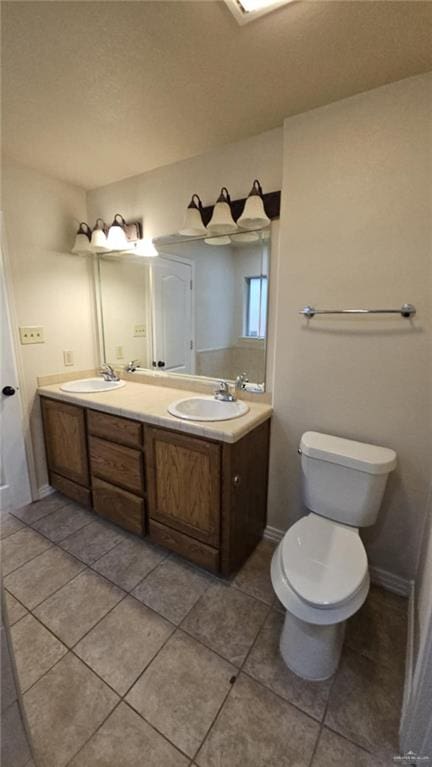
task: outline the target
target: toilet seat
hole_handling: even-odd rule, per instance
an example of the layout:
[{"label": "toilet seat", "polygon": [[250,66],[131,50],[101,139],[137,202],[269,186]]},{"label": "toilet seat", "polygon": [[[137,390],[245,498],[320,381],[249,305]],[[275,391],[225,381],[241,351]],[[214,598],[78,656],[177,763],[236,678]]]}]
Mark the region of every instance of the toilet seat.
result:
[{"label": "toilet seat", "polygon": [[368,565],[366,553],[357,529],[330,520],[311,513],[294,524],[288,531],[281,542],[280,562],[285,579],[297,596],[312,607],[325,610],[340,607],[350,600],[364,586],[368,571]]}]

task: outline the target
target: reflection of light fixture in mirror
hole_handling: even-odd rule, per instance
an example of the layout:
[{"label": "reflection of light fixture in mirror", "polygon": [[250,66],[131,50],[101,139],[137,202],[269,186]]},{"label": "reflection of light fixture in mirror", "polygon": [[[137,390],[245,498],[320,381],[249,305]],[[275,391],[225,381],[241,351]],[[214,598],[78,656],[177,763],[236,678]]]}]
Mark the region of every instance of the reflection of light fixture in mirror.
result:
[{"label": "reflection of light fixture in mirror", "polygon": [[106,234],[108,229],[102,218],[98,218],[92,232],[91,239],[91,248],[93,252],[100,253],[109,250],[109,247]]},{"label": "reflection of light fixture in mirror", "polygon": [[86,254],[91,253],[90,241],[91,237],[91,231],[89,226],[85,222],[81,222],[78,229],[76,236],[74,245],[72,249],[72,253],[77,254]]},{"label": "reflection of light fixture in mirror", "polygon": [[245,204],[243,212],[238,220],[238,224],[241,228],[248,229],[256,229],[263,228],[269,225],[270,220],[266,213],[264,208],[262,187],[259,181],[255,179],[251,190]]},{"label": "reflection of light fixture in mirror", "polygon": [[197,236],[207,234],[207,230],[202,219],[202,203],[200,198],[197,194],[193,194],[189,205],[188,206],[183,227],[179,232],[179,234],[187,236]]},{"label": "reflection of light fixture in mirror", "polygon": [[256,242],[259,240],[259,235],[255,232],[245,232],[231,235],[232,242],[237,243],[237,242],[246,244]]},{"label": "reflection of light fixture in mirror", "polygon": [[129,243],[126,234],[126,222],[122,215],[117,213],[115,214],[113,222],[109,229],[107,239],[109,250],[127,250]]},{"label": "reflection of light fixture in mirror", "polygon": [[218,236],[205,238],[204,242],[209,245],[215,246],[219,246],[230,245],[231,241],[230,237],[225,235],[226,236]]},{"label": "reflection of light fixture in mirror", "polygon": [[151,238],[145,237],[137,243],[133,251],[138,256],[153,258],[159,256],[159,254]]},{"label": "reflection of light fixture in mirror", "polygon": [[215,234],[228,234],[237,231],[238,227],[233,218],[230,205],[230,196],[226,187],[222,187],[220,194],[214,207],[212,216],[207,228],[210,233]]}]

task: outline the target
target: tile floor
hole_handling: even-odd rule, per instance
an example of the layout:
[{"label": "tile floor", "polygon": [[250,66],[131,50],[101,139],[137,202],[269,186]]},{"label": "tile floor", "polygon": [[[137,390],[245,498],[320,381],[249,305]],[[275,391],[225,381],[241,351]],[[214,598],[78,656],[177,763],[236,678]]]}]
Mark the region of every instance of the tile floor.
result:
[{"label": "tile floor", "polygon": [[284,614],[273,594],[268,573],[273,546],[264,540],[234,579],[227,583],[144,541],[140,541],[57,494],[3,517],[2,542],[7,608],[17,669],[38,767],[295,767],[383,767],[394,764],[404,669],[406,613],[405,600],[373,587],[365,607],[348,623],[343,660],[334,678],[321,684],[302,681],[286,669],[277,649]]}]

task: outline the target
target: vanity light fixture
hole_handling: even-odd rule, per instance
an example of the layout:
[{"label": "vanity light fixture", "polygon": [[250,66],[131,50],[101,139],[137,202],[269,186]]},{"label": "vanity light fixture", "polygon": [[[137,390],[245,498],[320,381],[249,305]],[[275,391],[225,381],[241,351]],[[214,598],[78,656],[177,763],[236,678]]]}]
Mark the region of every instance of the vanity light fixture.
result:
[{"label": "vanity light fixture", "polygon": [[231,243],[231,239],[230,237],[226,235],[221,235],[223,236],[216,236],[205,238],[204,242],[209,245],[214,246],[221,246],[230,245]]},{"label": "vanity light fixture", "polygon": [[238,231],[238,227],[233,218],[230,204],[231,200],[229,193],[226,187],[222,187],[220,194],[214,207],[212,216],[208,224],[207,229],[212,234],[223,235]]},{"label": "vanity light fixture", "polygon": [[241,228],[254,230],[266,227],[270,224],[270,220],[265,211],[263,200],[263,191],[260,183],[256,178],[245,204],[243,212],[238,220],[238,224]]},{"label": "vanity light fixture", "polygon": [[91,248],[93,252],[98,253],[102,253],[110,250],[107,239],[107,234],[108,228],[102,218],[98,218],[94,227],[92,231],[91,240]]},{"label": "vanity light fixture", "polygon": [[72,253],[81,255],[83,254],[87,254],[91,252],[90,239],[91,241],[91,230],[87,223],[81,222],[78,229],[75,239],[74,245],[72,249]]},{"label": "vanity light fixture", "polygon": [[244,232],[231,235],[231,241],[235,243],[242,243],[247,244],[259,241],[259,236],[257,232]]},{"label": "vanity light fixture", "polygon": [[194,193],[188,206],[183,227],[179,232],[179,234],[187,236],[198,236],[207,234],[207,229],[203,223],[202,214],[203,206],[200,198],[198,194]]}]

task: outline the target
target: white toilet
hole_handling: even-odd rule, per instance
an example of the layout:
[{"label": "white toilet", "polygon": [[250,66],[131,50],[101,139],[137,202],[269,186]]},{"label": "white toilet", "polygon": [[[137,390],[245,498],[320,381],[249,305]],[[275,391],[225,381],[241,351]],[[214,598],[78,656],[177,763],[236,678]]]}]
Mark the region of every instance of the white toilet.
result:
[{"label": "white toilet", "polygon": [[275,592],[286,609],[285,619],[280,641],[280,650],[287,666],[301,678],[318,681],[328,678],[335,672],[339,662],[344,637],[345,621],[358,610],[367,597],[369,586],[368,559],[357,528],[372,525],[376,520],[389,474],[396,467],[396,453],[391,449],[375,446],[315,432],[306,432],[301,439],[300,447],[304,502],[310,513],[295,523],[287,532],[274,552],[271,568],[271,578]]}]

